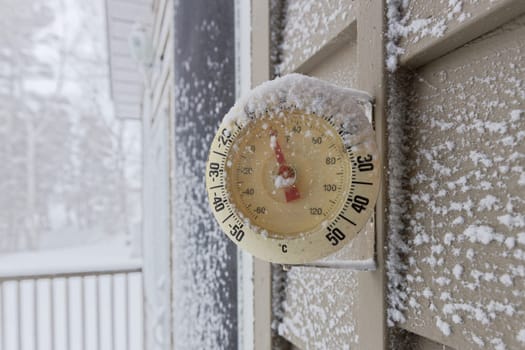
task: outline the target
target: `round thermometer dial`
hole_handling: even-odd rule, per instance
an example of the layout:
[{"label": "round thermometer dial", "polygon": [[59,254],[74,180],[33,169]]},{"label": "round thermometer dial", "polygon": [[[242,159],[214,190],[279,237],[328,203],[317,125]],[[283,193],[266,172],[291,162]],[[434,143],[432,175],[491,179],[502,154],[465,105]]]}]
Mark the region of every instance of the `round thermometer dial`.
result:
[{"label": "round thermometer dial", "polygon": [[[273,262],[289,264],[305,263],[324,257],[337,250],[354,238],[373,212],[379,184],[378,157],[371,128],[351,128],[352,116],[327,114],[287,103],[287,98],[280,93],[278,104],[270,104],[254,111],[234,107],[230,113],[237,113],[241,116],[225,119],[212,144],[206,171],[206,183],[212,210],[223,231],[237,244],[259,258]],[[364,113],[358,105],[356,112],[361,111],[359,125],[363,123]]]}]

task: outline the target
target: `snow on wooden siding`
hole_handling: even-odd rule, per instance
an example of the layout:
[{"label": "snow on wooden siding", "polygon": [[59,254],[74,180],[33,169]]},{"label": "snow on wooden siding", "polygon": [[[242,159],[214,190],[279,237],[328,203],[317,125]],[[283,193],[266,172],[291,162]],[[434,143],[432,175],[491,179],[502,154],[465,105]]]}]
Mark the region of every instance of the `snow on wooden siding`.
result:
[{"label": "snow on wooden siding", "polygon": [[387,0],[389,11],[396,12],[400,9],[398,20],[394,27],[390,26],[402,39],[399,44],[400,61],[403,65],[418,66],[438,57],[500,26],[525,11],[525,2],[518,0],[451,0],[445,1],[407,0]]},{"label": "snow on wooden siding", "polygon": [[[385,66],[397,75],[390,75],[389,128],[389,181],[385,184],[390,199],[388,228],[390,253],[387,263],[389,267],[389,323],[455,348],[486,348],[505,349],[521,348],[525,345],[524,282],[524,179],[523,118],[525,111],[523,89],[524,19],[514,19],[525,11],[524,1],[453,0],[436,2],[389,0],[387,6],[389,17]],[[323,318],[329,311],[350,306],[362,296],[353,295],[351,273],[332,285],[331,273],[312,271],[300,268],[286,275],[280,316],[280,333],[303,348],[330,347],[341,339],[324,333]],[[297,70],[330,79],[340,79],[345,72],[351,81],[353,70],[372,66],[362,60],[354,68],[355,56],[346,55],[346,63],[340,58],[345,56],[333,48],[343,47],[340,40],[322,38],[343,17],[341,4],[327,13],[307,2],[295,7],[293,1],[288,4],[288,27],[282,33],[280,73]],[[336,284],[338,290],[346,290],[354,298],[334,303],[322,301]],[[370,344],[354,338],[354,331],[361,332],[358,327],[339,334],[347,340],[347,345],[368,348]],[[350,26],[356,17],[358,30],[368,25],[347,5],[346,17]],[[347,325],[361,322],[359,313],[346,307]],[[344,36],[350,46],[353,39],[351,28]],[[331,68],[347,64],[345,71],[330,72]],[[313,70],[319,64],[323,73]],[[369,23],[372,29],[380,23]],[[313,288],[310,280],[318,281]],[[323,278],[315,279],[318,272]]]},{"label": "snow on wooden siding", "polygon": [[[392,229],[400,231],[408,248],[404,253],[407,272],[402,275],[405,282],[397,292],[405,305],[390,312],[391,319],[402,327],[456,348],[520,348],[525,346],[518,338],[525,322],[524,302],[525,272],[525,242],[519,243],[525,226],[524,185],[523,168],[525,164],[524,132],[525,109],[523,52],[525,48],[525,17],[522,17],[429,64],[402,77],[401,84],[392,88],[407,95],[392,100],[391,128],[392,146],[401,152],[391,154],[392,183],[400,181],[399,192],[391,192],[394,205],[392,215],[400,218]],[[406,108],[396,108],[395,104],[402,104]]]},{"label": "snow on wooden siding", "polygon": [[353,0],[332,0],[323,2],[312,0],[307,1],[301,0],[299,1],[286,1],[282,9],[285,20],[285,24],[282,33],[282,41],[280,47],[281,62],[277,68],[277,72],[284,74],[296,71],[304,72],[311,68],[319,60],[329,54],[332,50],[326,50],[327,45],[337,48],[336,42],[350,41],[349,36],[354,28],[350,24],[355,22],[357,9],[357,2]]}]

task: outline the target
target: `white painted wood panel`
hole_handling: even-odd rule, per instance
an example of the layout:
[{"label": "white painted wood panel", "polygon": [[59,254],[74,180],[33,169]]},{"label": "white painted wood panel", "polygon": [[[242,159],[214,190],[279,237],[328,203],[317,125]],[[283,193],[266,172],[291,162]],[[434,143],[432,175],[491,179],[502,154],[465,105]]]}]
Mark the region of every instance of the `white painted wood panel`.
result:
[{"label": "white painted wood panel", "polygon": [[[144,226],[143,230],[144,240],[144,264],[146,312],[145,333],[146,349],[172,349],[173,340],[172,335],[173,320],[172,313],[172,272],[171,268],[172,256],[172,241],[171,237],[172,227],[171,199],[173,195],[170,176],[173,165],[173,144],[171,132],[173,121],[173,64],[171,56],[161,60],[158,56],[154,56],[151,69],[147,71],[147,78],[152,84],[143,94],[144,164]],[[161,25],[157,20],[163,17],[164,8],[158,6],[159,1],[155,1],[151,6],[155,11],[152,15],[152,37],[154,32],[154,28]],[[134,95],[137,91],[136,86],[123,84],[118,86],[129,95]],[[162,74],[157,74],[160,78],[153,83],[153,73],[162,69]],[[173,21],[166,21],[161,24],[168,27],[173,26]],[[154,51],[158,51],[159,47],[153,46]]]},{"label": "white painted wood panel", "polygon": [[169,193],[168,188],[169,164],[167,144],[168,134],[167,125],[168,121],[168,106],[166,102],[160,110],[159,115],[149,131],[145,131],[145,138],[149,141],[145,142],[144,185],[144,223],[143,240],[145,319],[145,339],[146,349],[170,349],[171,319],[171,276],[170,263],[171,259],[169,221]]}]

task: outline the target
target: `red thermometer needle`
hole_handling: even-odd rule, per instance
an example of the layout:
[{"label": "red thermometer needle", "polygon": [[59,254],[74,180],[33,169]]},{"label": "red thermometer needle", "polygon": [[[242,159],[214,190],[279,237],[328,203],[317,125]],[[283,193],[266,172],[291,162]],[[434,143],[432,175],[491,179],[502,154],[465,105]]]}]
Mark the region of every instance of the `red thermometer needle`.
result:
[{"label": "red thermometer needle", "polygon": [[[285,179],[287,179],[295,176],[295,172],[293,168],[286,164],[285,158],[281,148],[276,138],[276,133],[272,131],[271,136],[275,137],[275,145],[272,145],[275,153],[276,159],[279,165],[279,169],[278,174]],[[300,198],[300,194],[295,184],[293,184],[285,188],[285,193],[286,203]]]}]

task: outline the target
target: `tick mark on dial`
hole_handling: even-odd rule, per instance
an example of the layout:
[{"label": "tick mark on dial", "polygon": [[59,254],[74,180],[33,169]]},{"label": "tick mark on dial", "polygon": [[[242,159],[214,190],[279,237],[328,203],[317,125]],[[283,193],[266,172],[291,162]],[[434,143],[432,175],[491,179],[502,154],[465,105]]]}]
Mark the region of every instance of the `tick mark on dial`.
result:
[{"label": "tick mark on dial", "polygon": [[223,223],[224,223],[230,219],[233,215],[233,213],[230,214],[230,215],[225,218],[222,222]]},{"label": "tick mark on dial", "polygon": [[218,152],[214,150],[213,153],[214,153],[220,156],[225,157],[226,157],[226,154],[224,154],[220,152]]},{"label": "tick mark on dial", "polygon": [[369,182],[357,181],[353,181],[354,184],[358,184],[369,185],[373,185],[373,183]]},{"label": "tick mark on dial", "polygon": [[356,223],[349,219],[344,216],[345,215],[340,214],[339,217],[341,217],[341,218],[355,226],[356,226]]}]

